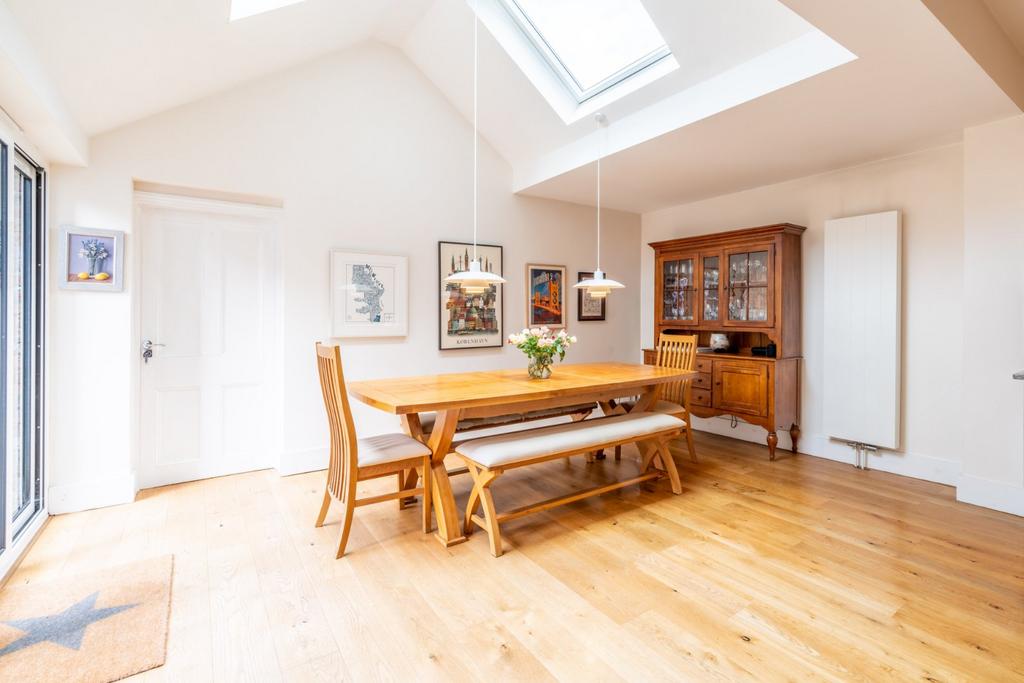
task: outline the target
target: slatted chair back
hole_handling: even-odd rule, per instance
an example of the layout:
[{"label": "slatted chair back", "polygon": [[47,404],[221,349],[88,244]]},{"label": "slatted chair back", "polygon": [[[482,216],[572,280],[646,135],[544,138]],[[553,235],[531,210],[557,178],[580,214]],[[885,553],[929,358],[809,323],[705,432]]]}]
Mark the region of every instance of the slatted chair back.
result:
[{"label": "slatted chair back", "polygon": [[[659,337],[655,366],[691,371],[695,369],[697,346],[697,335],[679,335],[662,333]],[[685,380],[662,385],[660,398],[681,405],[685,405],[685,398],[686,388],[691,380]]]},{"label": "slatted chair back", "polygon": [[343,502],[355,497],[358,466],[357,438],[344,380],[339,346],[316,343],[318,370],[323,398],[328,420],[330,436],[330,453],[327,483],[327,488],[333,497]]}]

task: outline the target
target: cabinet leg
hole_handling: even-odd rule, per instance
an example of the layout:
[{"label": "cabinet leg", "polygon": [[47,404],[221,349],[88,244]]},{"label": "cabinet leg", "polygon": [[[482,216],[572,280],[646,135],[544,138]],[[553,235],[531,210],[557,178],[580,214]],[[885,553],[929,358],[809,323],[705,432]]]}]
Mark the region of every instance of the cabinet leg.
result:
[{"label": "cabinet leg", "polygon": [[798,453],[798,442],[800,434],[800,430],[798,424],[792,424],[789,432],[791,436],[792,445],[791,449],[793,453]]},{"label": "cabinet leg", "polygon": [[770,461],[774,461],[775,460],[778,437],[776,431],[770,431],[767,436],[767,443],[769,450]]}]

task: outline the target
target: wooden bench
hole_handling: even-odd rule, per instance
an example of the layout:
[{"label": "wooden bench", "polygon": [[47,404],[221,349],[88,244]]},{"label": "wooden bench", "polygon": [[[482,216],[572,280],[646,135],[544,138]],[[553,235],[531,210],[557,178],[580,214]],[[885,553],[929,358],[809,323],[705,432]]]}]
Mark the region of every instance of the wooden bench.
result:
[{"label": "wooden bench", "polygon": [[[467,505],[463,532],[468,536],[476,524],[488,532],[491,553],[497,558],[503,553],[499,526],[502,522],[643,482],[668,476],[673,493],[681,494],[681,485],[677,469],[667,446],[668,441],[681,433],[685,426],[683,421],[668,414],[641,412],[544,427],[470,440],[459,444],[455,451],[466,463],[475,482]],[[500,513],[495,508],[490,488],[499,476],[508,470],[621,445],[636,442],[642,455],[638,476],[617,482],[572,493]],[[483,506],[484,518],[476,514],[477,506]]]},{"label": "wooden bench", "polygon": [[[592,402],[534,410],[497,416],[459,419],[456,429],[457,433],[501,427],[560,417],[571,417],[576,420],[582,420],[591,414],[596,408],[596,404]],[[423,433],[428,434],[432,431],[436,418],[436,413],[425,413],[418,416]]]}]

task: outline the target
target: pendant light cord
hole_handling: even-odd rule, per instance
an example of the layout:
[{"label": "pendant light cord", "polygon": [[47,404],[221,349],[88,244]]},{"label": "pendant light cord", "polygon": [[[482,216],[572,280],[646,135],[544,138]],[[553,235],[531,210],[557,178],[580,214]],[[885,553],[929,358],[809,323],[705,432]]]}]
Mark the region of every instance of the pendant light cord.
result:
[{"label": "pendant light cord", "polygon": [[478,197],[478,34],[479,18],[477,10],[477,0],[474,0],[473,6],[474,24],[474,53],[473,92],[473,125],[474,129],[473,152],[473,167],[474,171],[473,184],[473,228],[474,232],[473,241],[473,260],[477,261]]},{"label": "pendant light cord", "polygon": [[601,156],[599,155],[597,162],[597,195],[596,199],[597,209],[597,270],[601,271]]}]

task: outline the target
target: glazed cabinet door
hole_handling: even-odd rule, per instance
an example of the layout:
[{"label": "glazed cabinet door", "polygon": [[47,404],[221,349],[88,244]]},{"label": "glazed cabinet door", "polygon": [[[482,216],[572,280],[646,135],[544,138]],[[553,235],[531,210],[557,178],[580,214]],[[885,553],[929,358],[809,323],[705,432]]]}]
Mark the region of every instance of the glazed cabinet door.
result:
[{"label": "glazed cabinet door", "polygon": [[696,255],[675,255],[667,254],[657,260],[657,271],[659,294],[660,322],[665,323],[694,322],[696,318],[698,291],[696,278],[698,266]]},{"label": "glazed cabinet door", "polygon": [[765,244],[726,251],[724,259],[725,309],[725,325],[769,327],[774,324],[774,249],[772,244]]},{"label": "glazed cabinet door", "polygon": [[713,369],[713,406],[725,412],[761,416],[768,415],[768,389],[769,373],[767,363],[738,360],[716,360]]}]

